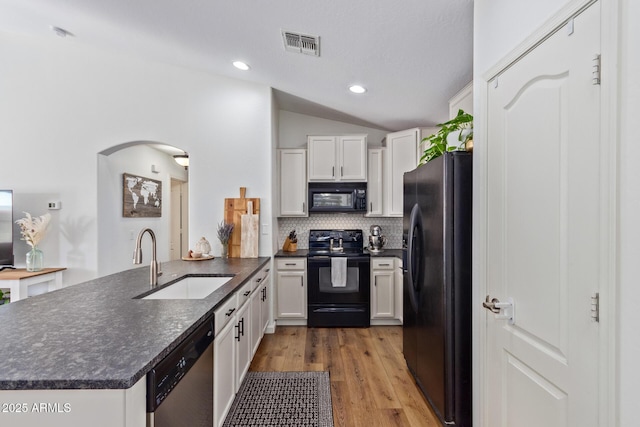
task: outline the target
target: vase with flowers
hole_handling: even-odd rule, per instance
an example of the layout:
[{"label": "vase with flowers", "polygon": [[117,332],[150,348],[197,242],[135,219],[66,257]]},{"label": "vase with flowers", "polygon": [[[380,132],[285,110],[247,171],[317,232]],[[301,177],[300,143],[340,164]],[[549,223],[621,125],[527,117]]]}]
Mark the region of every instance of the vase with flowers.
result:
[{"label": "vase with flowers", "polygon": [[26,270],[31,272],[40,271],[43,267],[43,252],[37,247],[39,243],[45,235],[51,218],[50,214],[47,213],[39,217],[32,217],[29,213],[25,212],[26,217],[18,220],[16,222],[20,227],[22,238],[32,249],[26,254]]},{"label": "vase with flowers", "polygon": [[222,245],[222,251],[221,258],[228,258],[228,243],[234,228],[234,223],[227,223],[223,221],[217,226],[217,236]]}]

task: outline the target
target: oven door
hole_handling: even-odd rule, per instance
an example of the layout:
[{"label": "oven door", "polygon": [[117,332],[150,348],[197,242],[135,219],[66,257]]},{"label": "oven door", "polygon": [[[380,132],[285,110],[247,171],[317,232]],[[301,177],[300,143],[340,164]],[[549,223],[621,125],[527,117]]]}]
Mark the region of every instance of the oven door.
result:
[{"label": "oven door", "polygon": [[308,258],[307,268],[308,292],[308,300],[309,304],[353,304],[364,303],[368,304],[370,299],[370,257],[347,257],[346,280],[343,286],[335,286],[332,282],[332,269],[331,257],[325,256]]},{"label": "oven door", "polygon": [[347,261],[346,274],[342,277],[347,279],[332,283],[332,257],[308,257],[307,270],[308,298],[307,326],[312,327],[370,327],[370,257],[344,257]]}]

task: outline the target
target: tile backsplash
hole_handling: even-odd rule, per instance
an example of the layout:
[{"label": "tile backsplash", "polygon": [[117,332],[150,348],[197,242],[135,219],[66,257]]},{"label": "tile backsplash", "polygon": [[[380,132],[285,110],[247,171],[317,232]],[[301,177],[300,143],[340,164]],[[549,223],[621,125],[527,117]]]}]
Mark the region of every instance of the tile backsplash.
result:
[{"label": "tile backsplash", "polygon": [[295,229],[298,236],[298,249],[308,249],[308,244],[309,230],[314,229],[362,229],[366,246],[368,239],[370,226],[375,225],[379,225],[382,230],[382,234],[388,239],[385,248],[394,249],[401,249],[402,245],[402,218],[370,218],[361,216],[354,214],[314,214],[308,217],[292,218],[278,218],[278,228],[279,232],[278,239],[279,245],[281,248],[290,231]]}]

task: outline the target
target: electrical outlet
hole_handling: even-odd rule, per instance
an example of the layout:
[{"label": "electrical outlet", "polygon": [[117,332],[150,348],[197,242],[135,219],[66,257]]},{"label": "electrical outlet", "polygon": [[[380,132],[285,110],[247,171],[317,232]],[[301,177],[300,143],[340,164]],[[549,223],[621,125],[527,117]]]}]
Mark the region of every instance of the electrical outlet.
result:
[{"label": "electrical outlet", "polygon": [[48,209],[53,210],[57,210],[61,209],[61,202],[59,201],[55,201],[51,202],[48,202]]}]

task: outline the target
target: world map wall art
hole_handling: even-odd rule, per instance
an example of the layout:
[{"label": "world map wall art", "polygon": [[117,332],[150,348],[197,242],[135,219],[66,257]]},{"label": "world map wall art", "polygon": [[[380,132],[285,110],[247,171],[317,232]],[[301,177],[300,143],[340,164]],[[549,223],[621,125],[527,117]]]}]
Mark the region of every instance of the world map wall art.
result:
[{"label": "world map wall art", "polygon": [[160,181],[131,174],[123,173],[123,217],[135,218],[148,217],[161,217],[162,183]]}]

